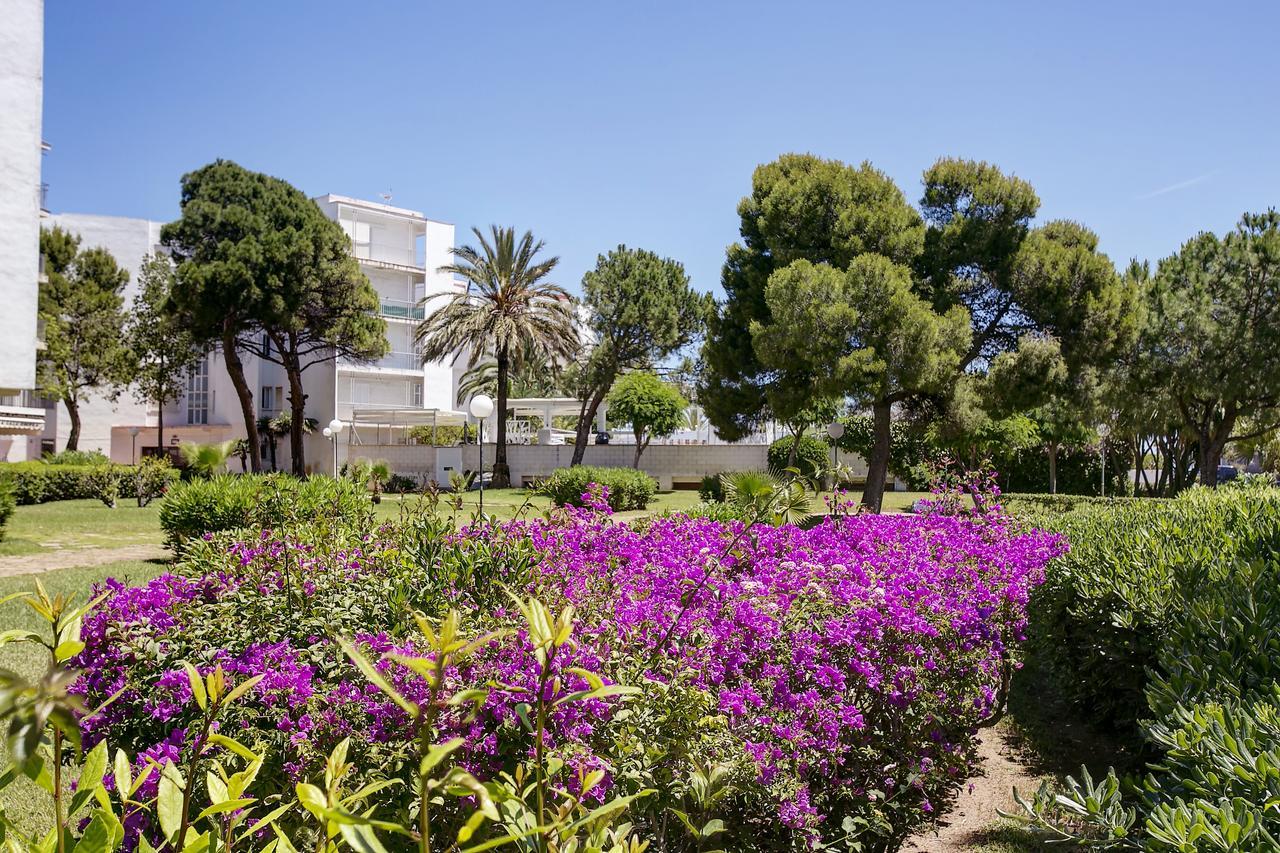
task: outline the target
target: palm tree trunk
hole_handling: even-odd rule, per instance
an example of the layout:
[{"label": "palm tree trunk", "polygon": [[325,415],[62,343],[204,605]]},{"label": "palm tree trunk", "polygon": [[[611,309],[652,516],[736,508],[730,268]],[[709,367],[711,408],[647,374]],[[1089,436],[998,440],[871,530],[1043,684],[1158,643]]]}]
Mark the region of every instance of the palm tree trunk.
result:
[{"label": "palm tree trunk", "polygon": [[70,428],[65,449],[71,451],[78,450],[78,442],[81,431],[81,420],[78,405],[78,400],[73,395],[63,399],[68,412],[70,424]]},{"label": "palm tree trunk", "polygon": [[[506,422],[509,374],[509,355],[505,347],[496,354],[497,370],[497,402],[495,413],[497,420],[495,435],[495,452],[492,470],[492,488],[508,488],[510,484],[510,473],[506,455]],[[483,459],[483,447],[480,446],[480,458]]]},{"label": "palm tree trunk", "polygon": [[242,409],[249,444],[250,466],[253,473],[261,473],[262,469],[259,447],[259,441],[252,394],[245,377],[243,364],[236,349],[235,328],[232,318],[228,317],[224,324],[222,336],[222,349],[228,372]]}]

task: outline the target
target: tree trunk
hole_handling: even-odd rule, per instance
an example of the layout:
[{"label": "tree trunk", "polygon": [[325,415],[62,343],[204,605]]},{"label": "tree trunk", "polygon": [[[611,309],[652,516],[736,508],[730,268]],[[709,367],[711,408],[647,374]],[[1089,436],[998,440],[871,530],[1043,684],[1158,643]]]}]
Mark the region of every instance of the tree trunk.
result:
[{"label": "tree trunk", "polygon": [[78,405],[78,401],[73,395],[64,399],[68,413],[70,424],[70,428],[65,449],[69,451],[74,451],[78,450],[78,442],[81,430],[81,420]]},{"label": "tree trunk", "polygon": [[584,402],[584,406],[581,411],[575,435],[574,449],[570,463],[571,467],[581,464],[585,456],[585,451],[599,407],[607,393],[609,385],[604,383],[593,390],[589,399]]},{"label": "tree trunk", "polygon": [[1058,446],[1056,442],[1050,442],[1047,447],[1048,461],[1049,487],[1049,494],[1057,494],[1056,469],[1056,458],[1058,450]]},{"label": "tree trunk", "polygon": [[[497,393],[495,443],[495,451],[491,484],[493,488],[508,488],[510,484],[510,473],[506,453],[506,423],[509,374],[509,353],[503,348],[496,354],[497,372]],[[483,459],[483,447],[480,446],[480,458]]]},{"label": "tree trunk", "polygon": [[232,320],[228,318],[224,323],[222,338],[222,347],[228,373],[240,403],[244,419],[249,447],[250,466],[253,473],[261,473],[262,468],[257,427],[252,394],[245,377],[243,364],[236,349],[235,330]]},{"label": "tree trunk", "polygon": [[873,404],[873,439],[870,457],[867,461],[868,471],[861,503],[876,514],[881,511],[883,496],[887,481],[887,472],[890,456],[891,434],[891,402],[878,401]]},{"label": "tree trunk", "polygon": [[634,431],[636,442],[636,449],[633,461],[633,469],[638,469],[641,456],[648,442],[647,437],[642,441],[642,431]]},{"label": "tree trunk", "polygon": [[[280,348],[290,388],[291,420],[290,436],[291,468],[293,475],[300,478],[306,476],[304,442],[306,394],[302,384],[300,367],[296,349],[296,342],[291,335],[287,342],[289,349]],[[332,440],[337,442],[337,435]]]},{"label": "tree trunk", "polygon": [[1197,463],[1199,469],[1198,478],[1201,485],[1215,488],[1217,484],[1217,470],[1220,463],[1225,442],[1220,440],[1220,436],[1215,436],[1207,430],[1200,431]]}]

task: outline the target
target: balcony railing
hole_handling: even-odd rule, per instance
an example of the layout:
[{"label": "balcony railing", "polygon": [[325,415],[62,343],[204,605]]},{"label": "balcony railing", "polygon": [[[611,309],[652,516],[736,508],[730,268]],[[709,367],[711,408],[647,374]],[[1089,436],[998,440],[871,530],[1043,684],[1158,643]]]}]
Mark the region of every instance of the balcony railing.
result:
[{"label": "balcony railing", "polygon": [[373,368],[417,371],[421,369],[423,361],[420,353],[393,351],[379,359],[369,362],[355,362],[345,361],[341,362],[342,366],[358,368]]},{"label": "balcony railing", "polygon": [[425,308],[415,302],[385,298],[381,298],[380,314],[385,317],[396,319],[423,320],[425,316]]},{"label": "balcony railing", "polygon": [[42,214],[48,215],[49,211],[48,204],[48,200],[49,184],[41,182],[38,187],[39,199],[39,208]]},{"label": "balcony railing", "polygon": [[370,242],[354,242],[352,247],[354,256],[358,259],[390,264],[404,267],[423,268],[423,262],[418,256],[416,248],[399,245]]},{"label": "balcony railing", "polygon": [[0,395],[0,407],[14,408],[45,409],[45,400],[38,391],[30,390],[22,390],[14,394]]}]

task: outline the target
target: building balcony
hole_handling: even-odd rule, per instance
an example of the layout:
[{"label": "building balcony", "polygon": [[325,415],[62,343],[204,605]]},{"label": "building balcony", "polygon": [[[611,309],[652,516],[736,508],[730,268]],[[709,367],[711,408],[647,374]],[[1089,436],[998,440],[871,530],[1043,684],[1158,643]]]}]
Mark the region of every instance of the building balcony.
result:
[{"label": "building balcony", "polygon": [[46,411],[43,398],[36,391],[26,390],[19,390],[0,396],[0,435],[27,434],[40,434],[44,429]]},{"label": "building balcony", "polygon": [[416,248],[402,245],[385,244],[373,242],[352,242],[352,254],[363,263],[386,268],[414,271],[425,274],[425,268]]},{"label": "building balcony", "polygon": [[49,184],[41,182],[38,187],[39,209],[41,218],[46,218],[51,215],[48,206],[48,200]]},{"label": "building balcony", "polygon": [[419,321],[425,319],[425,307],[413,302],[382,297],[379,313],[383,318]]},{"label": "building balcony", "polygon": [[337,364],[342,369],[365,370],[373,369],[380,370],[391,370],[420,372],[422,368],[422,358],[421,353],[392,351],[380,359],[369,362],[360,363],[341,361]]}]

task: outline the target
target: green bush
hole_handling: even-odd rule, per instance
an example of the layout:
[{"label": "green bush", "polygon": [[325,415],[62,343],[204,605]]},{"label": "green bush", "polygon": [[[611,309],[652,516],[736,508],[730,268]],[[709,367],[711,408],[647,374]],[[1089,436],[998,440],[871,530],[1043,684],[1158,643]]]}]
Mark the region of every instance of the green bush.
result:
[{"label": "green bush", "polygon": [[[1094,506],[1063,518],[1074,549],[1054,567],[1053,607],[1032,624],[1033,633],[1050,616],[1051,635],[1037,639],[1035,654],[1043,657],[1047,645],[1071,639],[1072,647],[1056,658],[1058,675],[1092,695],[1115,689],[1134,705],[1122,710],[1124,718],[1142,717],[1135,727],[1152,757],[1142,777],[1121,782],[1114,770],[1096,785],[1088,776],[1067,780],[1065,792],[1046,787],[1024,804],[1026,820],[1060,838],[1074,837],[1093,845],[1124,837],[1138,850],[1274,850],[1280,848],[1280,813],[1273,807],[1280,787],[1280,489],[1256,487],[1217,491],[1197,489],[1163,504]],[[1063,659],[1091,646],[1082,661],[1064,670]],[[1036,595],[1031,606],[1042,609],[1045,596]]]},{"label": "green bush", "polygon": [[[102,493],[100,479],[97,475],[102,464],[87,465],[75,464],[51,464],[41,460],[17,463],[0,463],[0,480],[9,483],[19,506],[55,501],[78,499],[98,499]],[[140,466],[112,466],[112,470],[118,471],[121,481],[121,493],[131,495],[136,493]],[[177,482],[180,472],[168,467],[163,474],[147,473],[152,490],[156,489],[155,479],[160,478],[166,484]]]},{"label": "green bush", "polygon": [[1143,498],[1127,496],[1105,497],[1077,494],[1067,494],[1005,493],[1000,496],[1000,503],[1008,510],[1016,514],[1046,512],[1068,513],[1079,509],[1103,506],[1116,507],[1130,502],[1157,501],[1165,500],[1158,498]]},{"label": "green bush", "polygon": [[434,428],[427,426],[416,426],[409,429],[408,437],[412,442],[422,445],[446,447],[467,443],[474,443],[474,433],[469,427],[457,426],[438,426]]},{"label": "green bush", "polygon": [[4,539],[8,522],[16,510],[17,502],[11,487],[8,483],[0,481],[0,542]]},{"label": "green bush", "polygon": [[[1234,577],[1240,565],[1280,557],[1280,489],[1218,491],[1195,488],[1174,499],[1158,501],[1144,499],[1075,501],[1073,512],[1047,507],[1043,497],[1039,505],[1012,503],[1016,514],[1034,526],[1064,533],[1072,550],[1049,565],[1045,583],[1033,594],[1029,611],[1029,653],[1037,670],[1092,723],[1106,725],[1139,742],[1137,719],[1143,716],[1149,671],[1158,665],[1158,653],[1178,631],[1203,592]],[[1050,502],[1064,505],[1069,499],[1055,496]]]},{"label": "green bush", "polygon": [[725,499],[723,484],[722,480],[723,474],[712,474],[703,477],[699,488],[699,497],[703,503],[723,503]]},{"label": "green bush", "polygon": [[817,483],[830,465],[830,449],[827,443],[813,436],[806,435],[802,437],[797,448],[794,462],[789,466],[788,462],[795,436],[785,436],[770,444],[767,454],[768,470],[774,474],[783,477],[788,467],[793,467],[799,470],[803,478],[811,484]]},{"label": "green bush", "polygon": [[46,454],[40,461],[52,465],[84,465],[95,466],[109,463],[109,458],[100,451],[94,450],[87,451],[73,450],[66,450],[56,453]]},{"label": "green bush", "polygon": [[657,489],[657,483],[652,477],[638,470],[627,468],[611,468],[587,466],[575,466],[558,470],[541,484],[540,490],[559,506],[583,506],[582,496],[592,483],[605,487],[608,492],[608,504],[613,511],[637,510],[644,509],[652,499]]},{"label": "green bush", "polygon": [[262,475],[221,475],[208,479],[190,480],[170,489],[161,504],[159,515],[167,545],[179,554],[189,541],[212,533],[249,528],[274,529],[326,515],[360,526],[370,521],[371,500],[366,489],[352,481],[320,476],[301,481],[284,474]]}]

